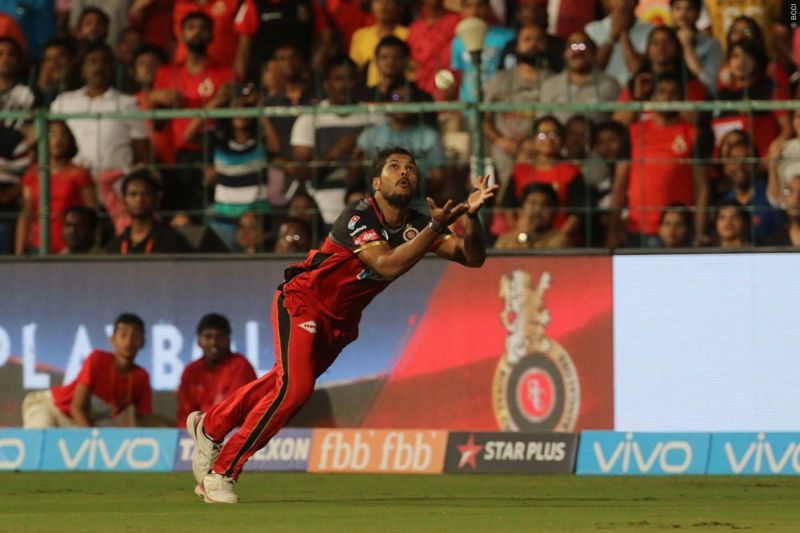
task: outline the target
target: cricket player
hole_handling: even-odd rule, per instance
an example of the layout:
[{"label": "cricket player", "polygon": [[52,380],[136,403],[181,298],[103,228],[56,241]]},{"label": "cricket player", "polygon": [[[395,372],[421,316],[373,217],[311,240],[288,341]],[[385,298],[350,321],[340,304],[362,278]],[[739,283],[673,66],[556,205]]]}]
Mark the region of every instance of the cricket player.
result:
[{"label": "cricket player", "polygon": [[[274,297],[272,315],[276,361],[274,368],[259,379],[244,386],[206,412],[193,411],[187,418],[187,429],[195,444],[192,463],[197,485],[194,491],[208,503],[238,503],[234,485],[247,459],[267,443],[311,397],[316,380],[333,362],[344,347],[356,339],[362,311],[389,283],[409,270],[430,251],[469,267],[480,267],[485,259],[485,246],[478,214],[481,207],[496,194],[498,185],[489,185],[489,176],[480,178],[465,202],[456,203],[449,199],[443,206],[436,206],[431,198],[427,199],[430,217],[408,207],[420,183],[415,158],[408,150],[394,147],[380,151],[377,155],[372,181],[374,195],[345,207],[319,250],[312,250],[303,263],[291,265]],[[447,227],[463,214],[467,214],[464,238],[451,234]],[[223,445],[223,440],[237,425],[240,429]]]}]

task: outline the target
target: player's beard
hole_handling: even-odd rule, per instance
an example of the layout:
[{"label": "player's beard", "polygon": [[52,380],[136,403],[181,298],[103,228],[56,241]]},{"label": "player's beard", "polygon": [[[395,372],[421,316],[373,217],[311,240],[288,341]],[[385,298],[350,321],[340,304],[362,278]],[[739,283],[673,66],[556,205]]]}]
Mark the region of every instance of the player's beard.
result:
[{"label": "player's beard", "polygon": [[385,195],[384,197],[388,203],[394,207],[399,208],[406,208],[410,203],[412,198],[411,194],[394,193],[394,194]]}]

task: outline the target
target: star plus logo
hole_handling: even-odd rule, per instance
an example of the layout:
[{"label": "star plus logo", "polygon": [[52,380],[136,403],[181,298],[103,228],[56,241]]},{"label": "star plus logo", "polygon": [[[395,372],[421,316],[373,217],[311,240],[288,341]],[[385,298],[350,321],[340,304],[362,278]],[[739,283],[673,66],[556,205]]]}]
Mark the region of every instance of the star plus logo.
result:
[{"label": "star plus logo", "polygon": [[458,468],[460,469],[469,464],[473,469],[478,467],[476,462],[478,455],[485,446],[475,444],[474,435],[470,434],[466,444],[457,446],[458,451],[461,453],[461,457],[459,461]]}]

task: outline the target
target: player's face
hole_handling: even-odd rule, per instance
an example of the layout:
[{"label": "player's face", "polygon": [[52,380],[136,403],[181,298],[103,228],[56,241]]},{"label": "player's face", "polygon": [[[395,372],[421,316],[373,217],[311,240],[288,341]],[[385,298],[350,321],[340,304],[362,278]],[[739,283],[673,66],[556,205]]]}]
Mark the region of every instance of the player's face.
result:
[{"label": "player's face", "polygon": [[144,335],[142,330],[137,325],[121,323],[116,326],[113,334],[110,339],[110,343],[114,349],[116,355],[120,356],[127,360],[132,362],[135,358],[137,353],[144,346]]},{"label": "player's face", "polygon": [[230,353],[230,337],[223,330],[212,328],[206,328],[198,336],[198,346],[202,349],[204,359],[210,362],[214,362]]},{"label": "player's face", "polygon": [[416,192],[418,181],[418,173],[416,164],[413,158],[404,154],[392,154],[387,160],[383,167],[379,180],[375,180],[377,184],[376,190],[391,204],[400,207],[404,207],[408,205]]}]

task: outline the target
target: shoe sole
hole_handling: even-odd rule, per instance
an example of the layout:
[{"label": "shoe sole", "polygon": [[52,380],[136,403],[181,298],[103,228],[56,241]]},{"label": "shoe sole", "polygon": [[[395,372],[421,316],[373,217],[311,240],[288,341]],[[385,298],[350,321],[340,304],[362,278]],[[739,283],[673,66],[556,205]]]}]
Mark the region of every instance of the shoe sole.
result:
[{"label": "shoe sole", "polygon": [[[199,420],[202,415],[196,410],[188,415],[186,422],[186,429],[188,434],[194,445],[191,458],[192,463],[194,463],[195,457],[198,452],[198,447],[197,428],[199,424]],[[202,479],[198,479],[193,471],[193,474],[199,487],[202,483]],[[196,487],[195,493],[201,496],[198,492]]]}]

